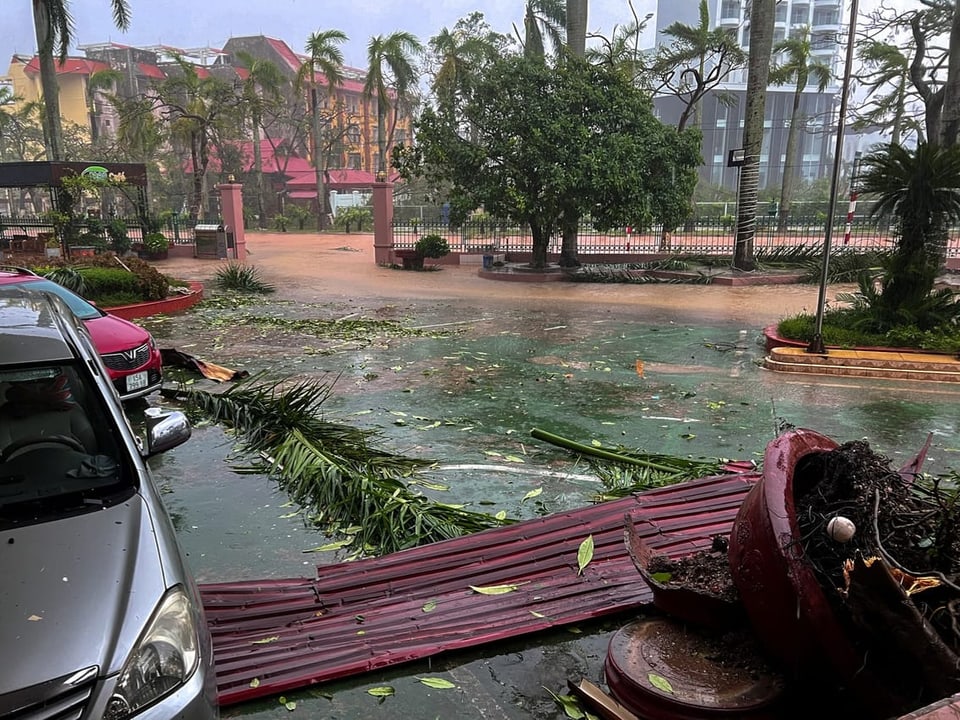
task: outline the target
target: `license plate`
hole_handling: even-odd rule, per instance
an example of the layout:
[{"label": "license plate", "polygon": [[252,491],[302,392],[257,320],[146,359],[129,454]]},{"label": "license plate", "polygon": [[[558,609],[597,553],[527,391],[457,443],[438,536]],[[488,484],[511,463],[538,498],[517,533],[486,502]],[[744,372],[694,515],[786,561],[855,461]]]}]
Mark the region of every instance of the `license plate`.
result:
[{"label": "license plate", "polygon": [[148,373],[144,371],[127,376],[126,381],[127,387],[127,391],[130,392],[147,387],[148,385]]}]

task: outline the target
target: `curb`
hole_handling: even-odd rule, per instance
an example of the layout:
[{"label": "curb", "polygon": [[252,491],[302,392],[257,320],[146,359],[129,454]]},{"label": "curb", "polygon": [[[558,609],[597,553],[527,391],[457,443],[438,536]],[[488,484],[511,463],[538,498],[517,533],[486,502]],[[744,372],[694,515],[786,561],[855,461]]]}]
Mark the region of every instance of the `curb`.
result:
[{"label": "curb", "polygon": [[203,297],[203,287],[202,283],[191,281],[188,283],[190,290],[188,294],[169,297],[162,300],[112,307],[101,308],[106,312],[126,320],[130,320],[160,314],[168,314],[182,312],[196,305]]}]

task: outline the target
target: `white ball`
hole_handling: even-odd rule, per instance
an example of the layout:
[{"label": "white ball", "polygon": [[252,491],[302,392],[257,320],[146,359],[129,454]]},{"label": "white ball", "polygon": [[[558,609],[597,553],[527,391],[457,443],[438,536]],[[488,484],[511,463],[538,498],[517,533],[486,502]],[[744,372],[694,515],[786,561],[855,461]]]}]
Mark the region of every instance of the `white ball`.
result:
[{"label": "white ball", "polygon": [[851,540],[856,532],[856,527],[853,521],[843,516],[835,516],[827,523],[826,530],[829,537],[836,542],[845,543]]}]

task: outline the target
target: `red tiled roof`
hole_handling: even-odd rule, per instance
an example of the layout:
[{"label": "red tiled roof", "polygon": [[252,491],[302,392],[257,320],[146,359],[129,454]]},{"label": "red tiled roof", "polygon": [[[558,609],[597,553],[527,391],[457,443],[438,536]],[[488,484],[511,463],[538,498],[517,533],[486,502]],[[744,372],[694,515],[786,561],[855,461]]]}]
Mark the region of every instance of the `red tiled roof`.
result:
[{"label": "red tiled roof", "polygon": [[[635,497],[603,503],[371,559],[321,566],[316,579],[269,580],[201,585],[200,590],[213,639],[219,700],[228,705],[436,655],[639,608],[653,597],[630,558],[624,542],[625,514],[633,522],[639,536],[656,552],[676,559],[710,546],[714,535],[729,533],[743,498],[760,475],[749,472],[712,477],[645,492]],[[578,546],[589,535],[594,539],[593,561],[578,574]],[[499,596],[475,593],[469,587],[518,583],[517,591]],[[428,615],[422,610],[427,601],[435,607]],[[358,633],[358,615],[363,615],[362,635]]]},{"label": "red tiled roof", "polygon": [[[89,76],[98,71],[109,70],[110,66],[105,63],[84,58],[71,58],[66,59],[63,63],[56,62],[57,74],[76,74]],[[33,74],[37,74],[40,72],[38,56],[34,56],[24,67],[24,72]]]},{"label": "red tiled roof", "polygon": [[147,77],[162,80],[166,78],[166,76],[162,70],[158,66],[142,62],[137,64],[138,69],[140,74]]},{"label": "red tiled roof", "polygon": [[298,56],[284,41],[272,38],[267,38],[268,42],[294,72],[298,71],[302,63]]},{"label": "red tiled roof", "polygon": [[240,80],[246,80],[250,76],[250,72],[248,69],[240,67],[235,67],[234,69],[236,73]]},{"label": "red tiled roof", "polygon": [[194,66],[194,69],[199,80],[200,79],[205,79],[211,76],[209,70],[202,66]]}]

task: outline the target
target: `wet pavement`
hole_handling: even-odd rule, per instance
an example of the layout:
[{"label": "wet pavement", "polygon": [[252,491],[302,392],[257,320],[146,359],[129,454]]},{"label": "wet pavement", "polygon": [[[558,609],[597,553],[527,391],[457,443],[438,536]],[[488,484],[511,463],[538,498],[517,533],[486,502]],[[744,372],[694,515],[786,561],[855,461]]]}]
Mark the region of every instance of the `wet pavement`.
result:
[{"label": "wet pavement", "polygon": [[[584,505],[598,486],[585,466],[574,464],[564,452],[530,438],[534,426],[578,440],[695,457],[760,458],[766,443],[785,425],[813,428],[841,442],[863,438],[896,461],[906,461],[931,432],[935,433],[927,468],[936,473],[960,467],[956,412],[960,388],[934,384],[782,375],[761,369],[761,327],[816,302],[816,287],[737,288],[667,285],[641,286],[496,283],[478,279],[474,270],[453,266],[434,273],[407,273],[377,267],[360,236],[296,237],[264,236],[251,240],[252,261],[280,291],[249,304],[208,292],[212,300],[182,316],[144,321],[163,347],[175,347],[205,360],[274,377],[324,375],[337,383],[325,410],[330,419],[377,430],[386,449],[436,460],[442,465],[433,475],[451,489],[427,491],[444,502],[470,503],[472,508],[523,517]],[[301,716],[323,718],[564,718],[549,692],[566,694],[566,678],[600,680],[607,641],[625,619],[446,656],[289,695]],[[305,552],[325,543],[267,479],[232,472],[234,441],[218,427],[200,426],[190,442],[151,462],[199,582],[313,575],[315,566],[340,560],[334,553]],[[388,319],[426,334],[348,333],[332,341],[316,335],[311,320]],[[210,279],[218,263],[171,259],[161,269],[182,279]],[[274,699],[224,710],[225,717],[267,718],[291,713]],[[447,678],[456,689],[431,689],[417,680],[426,676]],[[387,684],[397,692],[381,701],[366,691]],[[543,487],[536,501],[520,501],[528,491]]]}]

